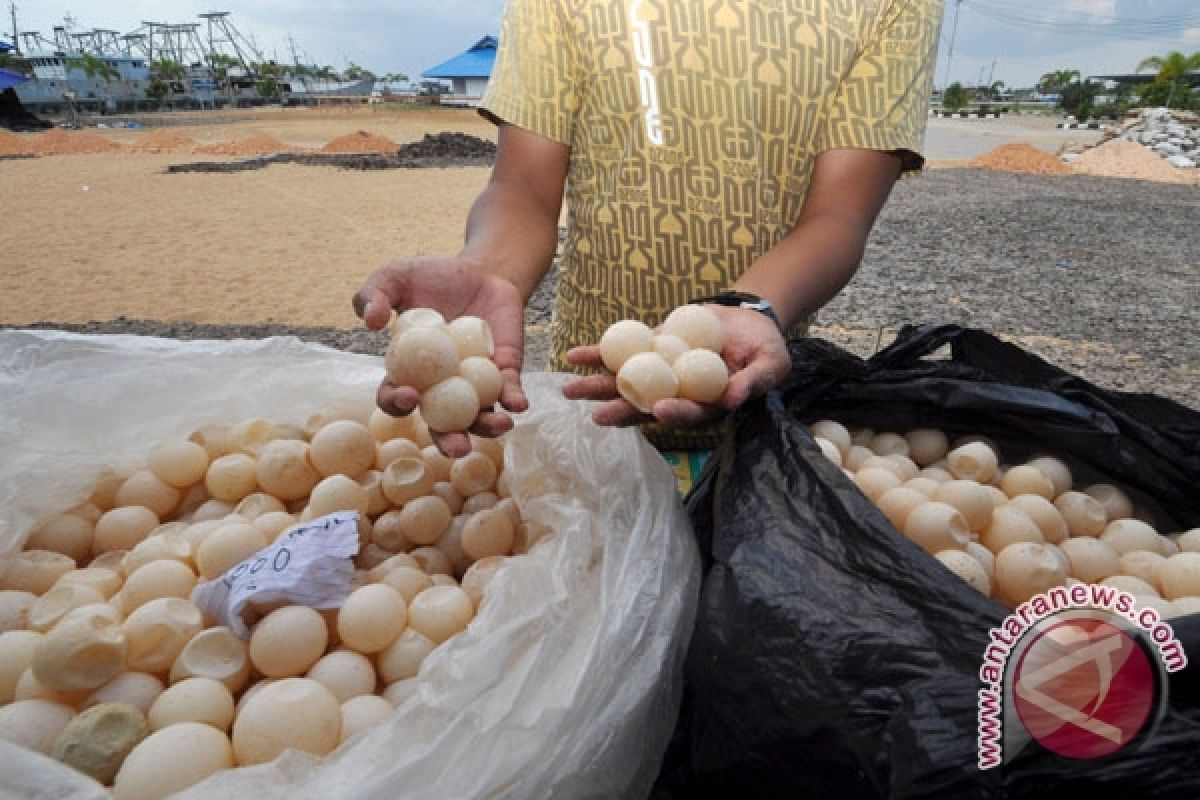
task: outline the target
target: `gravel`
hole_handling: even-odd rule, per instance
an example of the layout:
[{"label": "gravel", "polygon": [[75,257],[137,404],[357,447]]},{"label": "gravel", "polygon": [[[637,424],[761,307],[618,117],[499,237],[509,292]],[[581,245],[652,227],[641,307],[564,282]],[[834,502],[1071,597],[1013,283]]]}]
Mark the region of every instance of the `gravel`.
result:
[{"label": "gravel", "polygon": [[[932,170],[897,185],[870,238],[861,269],[850,285],[821,313],[815,333],[865,357],[887,343],[903,324],[955,323],[991,331],[1094,383],[1111,388],[1155,393],[1200,409],[1200,224],[1200,192],[1193,187],[1093,176],[1040,176],[975,169]],[[120,319],[75,325],[46,322],[23,327],[48,327],[91,333],[132,333],[179,338],[251,338],[288,334],[350,351],[381,354],[386,346],[385,333],[278,325],[212,325]],[[548,330],[556,272],[550,272],[527,309],[527,371],[545,367]]]}]

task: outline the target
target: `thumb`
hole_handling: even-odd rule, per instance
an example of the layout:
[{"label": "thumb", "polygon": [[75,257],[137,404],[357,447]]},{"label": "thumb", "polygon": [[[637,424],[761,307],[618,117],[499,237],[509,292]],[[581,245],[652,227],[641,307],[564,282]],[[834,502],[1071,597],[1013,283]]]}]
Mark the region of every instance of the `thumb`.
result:
[{"label": "thumb", "polygon": [[408,292],[409,287],[403,271],[395,266],[386,266],[375,271],[354,295],[352,303],[356,313],[370,330],[381,330],[390,320],[393,308],[398,307]]},{"label": "thumb", "polygon": [[494,357],[495,362],[500,368],[504,383],[500,397],[501,406],[506,410],[517,413],[522,412],[528,409],[529,403],[521,382],[521,372],[522,360],[520,351],[512,352],[515,348],[504,348],[498,347]]},{"label": "thumb", "polygon": [[777,385],[785,378],[790,369],[790,363],[782,364],[771,358],[760,354],[743,368],[732,375],[719,404],[731,412],[751,398],[764,394]]},{"label": "thumb", "polygon": [[365,288],[355,295],[354,304],[356,313],[362,318],[367,328],[374,331],[380,330],[386,326],[390,319],[392,310],[387,294],[382,289],[371,287],[373,288]]}]

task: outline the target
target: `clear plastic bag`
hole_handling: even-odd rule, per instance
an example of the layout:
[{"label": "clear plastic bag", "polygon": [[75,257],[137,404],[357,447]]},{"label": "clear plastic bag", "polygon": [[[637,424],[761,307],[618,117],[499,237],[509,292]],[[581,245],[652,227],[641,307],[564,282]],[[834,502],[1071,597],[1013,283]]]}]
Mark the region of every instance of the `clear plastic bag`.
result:
[{"label": "clear plastic bag", "polygon": [[[329,798],[646,797],[673,727],[681,689],[681,668],[696,605],[700,565],[687,518],[675,495],[673,475],[661,457],[633,430],[602,429],[590,423],[586,406],[561,398],[562,375],[525,375],[531,410],[520,417],[507,447],[510,486],[526,517],[551,526],[556,532],[502,568],[488,588],[488,600],[471,626],[429,657],[389,720],[321,760],[292,750],[272,764],[217,773],[180,797]],[[341,407],[366,415],[382,372],[381,360],[282,338],[258,341],[176,341],[124,336],[90,337],[50,332],[12,331],[0,335],[0,571],[39,518],[85,499],[97,471],[106,464],[137,462],[158,439],[184,435],[204,423],[257,416],[302,424],[310,414]],[[0,795],[23,797],[105,797],[97,784],[50,760],[0,741]]]}]

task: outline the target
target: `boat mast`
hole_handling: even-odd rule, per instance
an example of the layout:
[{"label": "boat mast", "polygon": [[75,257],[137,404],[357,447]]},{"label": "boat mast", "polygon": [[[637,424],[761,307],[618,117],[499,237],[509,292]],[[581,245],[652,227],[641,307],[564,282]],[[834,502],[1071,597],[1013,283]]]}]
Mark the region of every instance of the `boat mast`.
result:
[{"label": "boat mast", "polygon": [[10,8],[12,27],[12,37],[14,49],[18,56],[22,55],[20,44],[20,38],[16,14],[17,8],[14,2],[10,1]]}]

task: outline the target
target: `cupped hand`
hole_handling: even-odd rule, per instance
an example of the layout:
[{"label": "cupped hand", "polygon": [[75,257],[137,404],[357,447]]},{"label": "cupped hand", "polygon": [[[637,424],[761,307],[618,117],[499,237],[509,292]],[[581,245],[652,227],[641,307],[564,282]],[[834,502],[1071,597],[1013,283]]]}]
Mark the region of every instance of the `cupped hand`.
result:
[{"label": "cupped hand", "polygon": [[[476,316],[486,320],[491,330],[495,349],[493,360],[500,369],[504,382],[500,403],[504,411],[481,412],[469,432],[484,436],[497,436],[511,429],[514,423],[508,412],[520,412],[528,409],[528,401],[520,382],[524,332],[524,298],[511,282],[487,273],[486,268],[478,262],[460,257],[421,257],[394,262],[374,271],[353,297],[354,310],[370,330],[380,330],[388,324],[393,310],[401,312],[411,308],[430,308],[439,311],[448,321],[461,316]],[[385,378],[377,393],[377,403],[382,410],[394,416],[403,416],[413,412],[419,401],[419,391],[411,386],[397,386]],[[471,452],[470,440],[465,432],[449,433],[430,433],[441,452],[450,457],[458,457]]]},{"label": "cupped hand", "polygon": [[572,348],[566,355],[568,363],[575,366],[599,368],[601,373],[572,379],[563,386],[563,394],[569,399],[600,401],[591,414],[595,423],[606,426],[628,426],[657,421],[670,427],[683,428],[697,427],[713,423],[751,398],[765,393],[784,380],[790,370],[791,362],[783,336],[771,320],[757,311],[709,304],[708,308],[721,319],[725,333],[725,342],[721,354],[730,372],[729,384],[716,403],[702,404],[680,398],[663,399],[655,403],[652,414],[643,413],[618,394],[616,377],[604,369],[598,344]]}]

